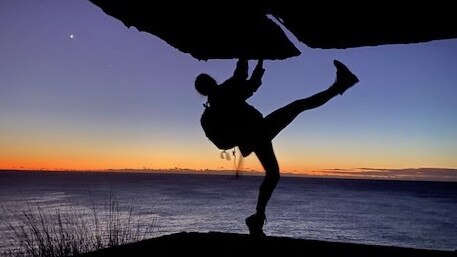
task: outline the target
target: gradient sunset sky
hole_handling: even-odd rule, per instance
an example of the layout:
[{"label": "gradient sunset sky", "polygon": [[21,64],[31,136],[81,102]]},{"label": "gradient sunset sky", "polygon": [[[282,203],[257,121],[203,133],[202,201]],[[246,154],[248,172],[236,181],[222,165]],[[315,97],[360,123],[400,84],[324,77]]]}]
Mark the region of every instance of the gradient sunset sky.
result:
[{"label": "gradient sunset sky", "polygon": [[[234,162],[220,159],[220,151],[205,138],[199,122],[205,100],[193,87],[194,77],[203,72],[211,74],[220,82],[231,76],[237,60],[220,60],[200,61],[170,46],[155,36],[127,27],[86,0],[1,0],[0,8],[0,169],[94,169],[149,168],[234,169]],[[312,49],[292,38],[302,55],[282,61],[264,61],[266,70],[262,86],[249,101],[265,115],[294,100],[311,95],[327,88],[335,80],[334,58],[342,61],[358,76],[361,82],[341,96],[335,98],[322,107],[303,113],[273,141],[282,170],[292,172],[306,172],[324,169],[343,169],[372,168],[379,169],[442,168],[457,169],[457,40],[443,40],[417,44],[368,47],[339,50]],[[257,159],[252,155],[244,160],[244,169],[262,170]],[[256,61],[251,61],[251,71]]]}]

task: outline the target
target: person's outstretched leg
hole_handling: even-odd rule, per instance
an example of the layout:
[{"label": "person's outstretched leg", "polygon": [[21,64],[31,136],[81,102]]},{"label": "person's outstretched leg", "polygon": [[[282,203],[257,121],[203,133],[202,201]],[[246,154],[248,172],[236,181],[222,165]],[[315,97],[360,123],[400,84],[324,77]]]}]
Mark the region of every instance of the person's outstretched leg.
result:
[{"label": "person's outstretched leg", "polygon": [[255,151],[254,151],[262,165],[266,173],[264,178],[260,186],[257,204],[256,209],[256,213],[252,215],[246,219],[246,223],[252,236],[266,236],[263,232],[263,228],[265,217],[265,210],[268,202],[278,182],[280,177],[279,166],[275,155],[273,149],[272,144],[273,143],[269,142],[258,146]]},{"label": "person's outstretched leg", "polygon": [[357,77],[349,71],[349,69],[340,62],[335,59],[334,64],[337,69],[337,74],[335,82],[326,90],[316,94],[308,98],[297,100],[273,112],[265,117],[265,131],[267,139],[271,140],[297,117],[301,112],[321,106],[339,94],[343,94],[347,89],[351,87],[359,81]]}]

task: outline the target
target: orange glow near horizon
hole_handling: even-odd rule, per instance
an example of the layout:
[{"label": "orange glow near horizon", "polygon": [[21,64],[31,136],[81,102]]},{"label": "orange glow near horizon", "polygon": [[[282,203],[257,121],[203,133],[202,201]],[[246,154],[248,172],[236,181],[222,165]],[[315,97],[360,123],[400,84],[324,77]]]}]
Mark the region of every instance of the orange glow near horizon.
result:
[{"label": "orange glow near horizon", "polygon": [[[209,153],[185,154],[179,152],[172,156],[165,153],[159,154],[148,154],[148,152],[137,151],[117,152],[108,152],[104,153],[93,150],[86,150],[78,154],[71,152],[60,151],[60,152],[51,151],[47,152],[24,153],[18,154],[11,151],[7,153],[0,151],[1,155],[0,160],[0,169],[23,170],[86,170],[129,169],[148,169],[152,170],[173,169],[208,170],[232,170],[236,169],[234,160],[232,155],[231,160],[221,159],[218,151],[209,151]],[[368,163],[370,162],[350,165],[350,162],[342,162],[335,158],[333,163],[323,159],[309,159],[305,163],[301,163],[294,159],[284,158],[279,160],[281,171],[296,174],[323,176],[327,174],[326,170],[335,169],[351,170],[355,171],[361,168],[374,167],[378,169],[394,169],[421,168],[421,167],[396,164],[396,165],[387,166],[377,165],[376,162]],[[254,154],[244,159],[241,169],[247,171],[264,171]],[[437,168],[449,168],[445,167],[434,166]]]},{"label": "orange glow near horizon", "polygon": [[[111,153],[93,155],[95,152],[85,152],[85,154],[75,155],[62,152],[55,154],[44,152],[26,155],[2,154],[0,158],[0,170],[32,170],[55,171],[132,171],[145,172],[157,170],[166,170],[180,172],[190,171],[213,172],[234,171],[235,167],[233,158],[229,161],[221,158],[217,155],[217,151],[212,154],[200,155],[196,154],[192,155],[179,153],[173,156],[165,154],[148,155],[139,151],[127,153],[120,152],[115,154]],[[291,160],[290,164],[284,161],[280,166],[283,175],[297,175],[301,176],[353,178],[382,179],[395,179],[445,181],[457,181],[457,169],[437,168],[432,169],[420,168],[367,168],[343,167],[336,164],[319,166],[320,162],[311,162],[307,165],[298,165]],[[263,169],[254,155],[243,160],[242,172],[256,172],[263,173]]]},{"label": "orange glow near horizon", "polygon": [[[64,170],[81,171],[122,170],[126,169],[139,170],[186,170],[235,170],[235,162],[229,150],[230,160],[220,158],[220,151],[208,142],[184,142],[167,138],[156,137],[155,141],[143,139],[129,140],[105,133],[87,136],[80,132],[44,132],[36,131],[32,134],[19,131],[11,131],[7,133],[3,131],[0,140],[2,147],[0,151],[0,169],[7,170]],[[439,154],[415,152],[413,148],[408,152],[412,157],[407,159],[407,154],[400,155],[398,152],[381,149],[377,152],[366,152],[356,149],[339,149],[333,146],[318,149],[304,148],[298,148],[289,144],[279,144],[275,148],[281,171],[285,174],[307,175],[314,176],[328,176],[371,177],[380,175],[368,172],[359,168],[377,168],[374,170],[393,169],[411,169],[427,167],[440,168],[457,168],[457,162],[453,159]],[[248,157],[243,159],[242,171],[263,171],[262,167],[253,153]]]},{"label": "orange glow near horizon", "polygon": [[[58,170],[93,170],[116,169],[175,169],[173,168],[204,170],[233,170],[235,166],[232,155],[230,161],[220,158],[220,151],[210,145],[198,146],[158,142],[131,142],[107,138],[96,141],[89,138],[79,137],[49,136],[33,137],[22,134],[21,136],[5,137],[1,140],[3,146],[0,150],[0,169],[35,169]],[[388,169],[432,167],[441,168],[457,168],[457,163],[450,158],[446,159],[435,158],[429,154],[420,159],[414,158],[407,159],[396,157],[394,153],[384,154],[380,153],[372,154],[357,153],[326,149],[321,151],[301,150],[278,147],[276,151],[281,170],[296,173],[305,173],[311,170],[316,171],[326,169],[353,169],[365,167],[372,167]],[[243,169],[262,171],[262,167],[253,153],[248,157],[243,159]]]}]

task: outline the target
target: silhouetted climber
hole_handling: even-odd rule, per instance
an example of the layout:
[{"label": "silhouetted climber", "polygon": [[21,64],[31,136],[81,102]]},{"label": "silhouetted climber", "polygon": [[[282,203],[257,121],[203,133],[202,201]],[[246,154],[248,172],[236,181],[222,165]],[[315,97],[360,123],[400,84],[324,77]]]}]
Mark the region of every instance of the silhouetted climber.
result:
[{"label": "silhouetted climber", "polygon": [[264,72],[262,59],[258,61],[250,79],[248,79],[248,60],[240,59],[232,77],[219,85],[209,74],[199,74],[195,81],[196,90],[201,94],[208,97],[204,112],[201,118],[201,124],[207,137],[219,148],[225,150],[238,146],[242,155],[245,157],[254,152],[265,170],[266,174],[260,186],[256,209],[256,213],[246,218],[246,223],[252,236],[265,236],[263,229],[266,206],[280,178],[279,166],[272,145],[272,139],[298,116],[301,112],[321,106],[334,97],[343,93],[359,81],[357,77],[341,62],[334,60],[334,64],[337,70],[335,82],[326,90],[304,99],[297,100],[273,112],[265,117],[256,109],[245,101],[261,86],[261,79]]}]

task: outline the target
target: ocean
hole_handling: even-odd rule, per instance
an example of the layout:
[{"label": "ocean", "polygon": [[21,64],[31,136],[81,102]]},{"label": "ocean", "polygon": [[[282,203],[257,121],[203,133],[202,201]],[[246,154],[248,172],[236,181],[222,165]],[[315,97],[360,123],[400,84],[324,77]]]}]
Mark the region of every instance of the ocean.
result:
[{"label": "ocean", "polygon": [[[238,177],[227,175],[137,173],[53,172],[30,172],[0,171],[0,251],[7,248],[11,239],[11,230],[8,224],[15,224],[18,215],[38,209],[44,213],[68,212],[73,214],[80,212],[83,220],[90,212],[106,213],[107,202],[115,198],[117,211],[129,215],[139,226],[150,227],[148,238],[180,232],[207,232],[212,231],[248,234],[244,219],[255,211],[258,189],[262,176],[244,176]],[[282,177],[267,208],[267,221],[264,230],[267,235],[329,241],[409,247],[424,249],[457,250],[457,183],[445,182],[393,181],[297,177]]]}]

